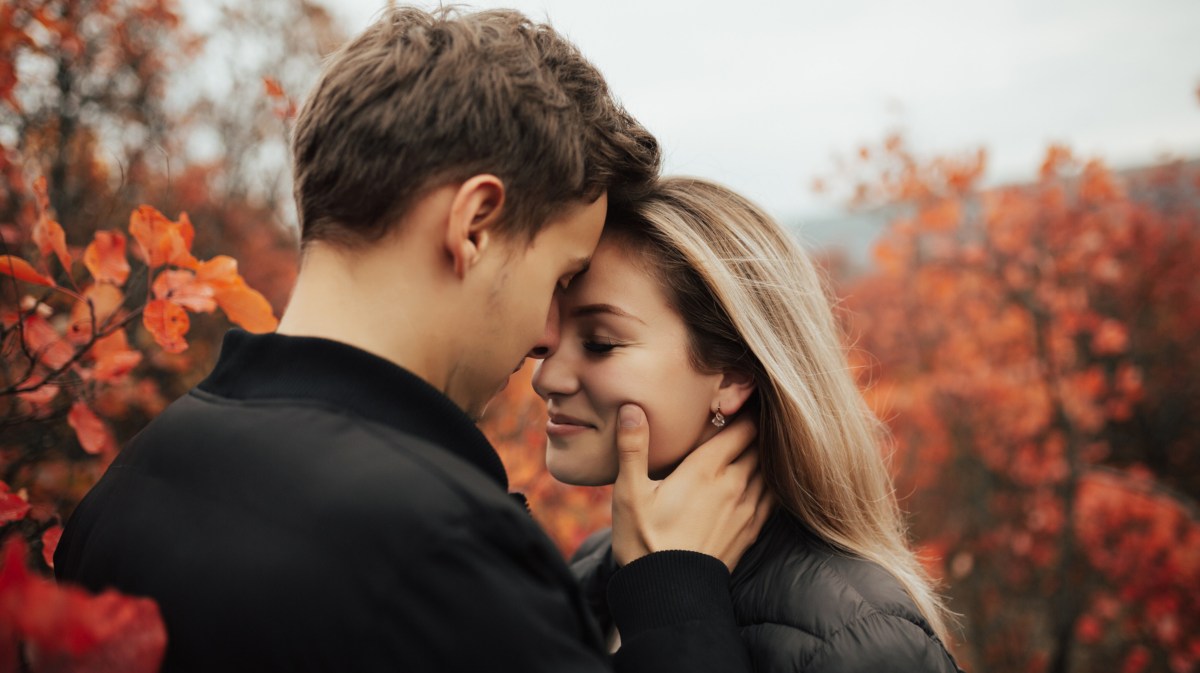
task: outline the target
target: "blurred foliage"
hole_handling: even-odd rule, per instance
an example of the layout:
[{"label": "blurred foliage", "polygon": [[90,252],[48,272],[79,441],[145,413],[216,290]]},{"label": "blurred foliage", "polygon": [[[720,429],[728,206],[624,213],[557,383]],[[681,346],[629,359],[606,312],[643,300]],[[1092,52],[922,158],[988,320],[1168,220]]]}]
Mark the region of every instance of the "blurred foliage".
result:
[{"label": "blurred foliage", "polygon": [[977,670],[1066,671],[1110,669],[1116,661],[1122,670],[1196,671],[1200,655],[1200,527],[1194,497],[1200,488],[1195,417],[1200,408],[1200,279],[1192,262],[1200,252],[1200,171],[1196,164],[1172,163],[1119,176],[1097,160],[1082,161],[1064,147],[1050,147],[1034,183],[983,189],[984,153],[920,160],[894,135],[877,148],[863,148],[856,169],[856,202],[900,208],[875,247],[876,270],[841,286],[859,369],[869,401],[893,428],[896,484],[911,514],[912,533],[929,555],[934,573],[946,578],[953,607],[964,613],[963,656]]},{"label": "blurred foliage", "polygon": [[[0,670],[156,670],[166,642],[154,602],[56,587],[45,580],[66,517],[129,438],[209,370],[227,323],[209,319],[190,324],[189,312],[210,313],[219,307],[230,321],[256,331],[271,330],[296,276],[296,235],[290,223],[287,148],[288,125],[296,107],[287,92],[308,85],[324,53],[342,39],[337,26],[317,4],[303,1],[268,7],[220,5],[210,25],[197,29],[173,0],[7,0],[0,8],[0,339],[0,540]],[[237,51],[229,45],[253,45],[234,62],[213,57]],[[180,216],[171,221],[146,202]],[[215,74],[223,87],[203,84]],[[248,261],[239,272],[235,257]]]}]

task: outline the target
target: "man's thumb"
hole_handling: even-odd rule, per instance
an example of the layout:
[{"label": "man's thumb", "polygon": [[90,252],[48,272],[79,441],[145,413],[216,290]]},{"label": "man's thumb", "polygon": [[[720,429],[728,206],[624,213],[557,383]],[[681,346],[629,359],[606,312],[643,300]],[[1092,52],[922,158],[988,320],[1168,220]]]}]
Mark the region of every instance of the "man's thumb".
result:
[{"label": "man's thumb", "polygon": [[619,473],[618,480],[634,477],[647,478],[648,468],[648,455],[649,431],[644,411],[635,404],[625,404],[620,408],[618,417],[617,447],[619,459]]}]

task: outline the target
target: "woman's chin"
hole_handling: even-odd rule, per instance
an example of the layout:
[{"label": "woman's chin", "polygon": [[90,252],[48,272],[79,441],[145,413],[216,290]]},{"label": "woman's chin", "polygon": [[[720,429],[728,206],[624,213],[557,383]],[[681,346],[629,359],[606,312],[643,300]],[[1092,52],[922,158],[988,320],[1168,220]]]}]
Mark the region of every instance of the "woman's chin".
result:
[{"label": "woman's chin", "polygon": [[612,471],[593,466],[565,465],[558,461],[549,460],[547,464],[548,471],[558,481],[568,485],[593,487],[611,485],[616,481],[616,475]]}]

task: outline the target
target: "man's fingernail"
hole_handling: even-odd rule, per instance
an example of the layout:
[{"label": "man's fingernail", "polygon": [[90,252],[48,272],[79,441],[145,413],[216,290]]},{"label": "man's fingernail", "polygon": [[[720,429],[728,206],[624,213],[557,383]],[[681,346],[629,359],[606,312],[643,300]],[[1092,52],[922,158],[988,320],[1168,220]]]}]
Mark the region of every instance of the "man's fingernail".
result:
[{"label": "man's fingernail", "polygon": [[641,426],[643,414],[640,409],[634,405],[625,405],[620,408],[619,415],[619,420],[621,428],[631,428]]}]

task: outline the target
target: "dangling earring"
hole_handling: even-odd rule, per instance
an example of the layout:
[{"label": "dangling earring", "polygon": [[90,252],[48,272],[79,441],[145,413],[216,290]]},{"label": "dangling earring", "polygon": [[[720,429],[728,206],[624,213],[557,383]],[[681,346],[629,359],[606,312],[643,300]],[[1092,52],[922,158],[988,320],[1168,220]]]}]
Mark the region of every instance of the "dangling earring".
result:
[{"label": "dangling earring", "polygon": [[726,420],[725,416],[721,412],[719,403],[718,406],[711,421],[712,424],[718,428],[723,428],[726,424]]}]

